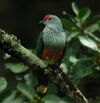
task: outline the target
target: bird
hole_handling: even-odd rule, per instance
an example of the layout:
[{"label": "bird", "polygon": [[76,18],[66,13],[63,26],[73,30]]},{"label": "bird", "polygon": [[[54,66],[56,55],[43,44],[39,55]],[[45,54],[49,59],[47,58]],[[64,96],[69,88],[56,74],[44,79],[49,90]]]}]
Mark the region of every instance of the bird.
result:
[{"label": "bird", "polygon": [[45,27],[42,32],[39,36],[38,41],[37,39],[36,52],[37,56],[38,56],[42,59],[46,61],[48,61],[49,64],[52,63],[50,64],[55,63],[59,63],[59,62],[61,58],[62,57],[66,42],[66,35],[65,33],[60,19],[55,15],[47,14],[49,15],[44,16],[42,21],[39,22],[42,23],[46,26]]},{"label": "bird", "polygon": [[[42,22],[45,26],[43,30],[40,34],[37,40],[36,51],[36,55],[46,62],[47,64],[51,65],[55,64],[59,64],[62,57],[64,53],[64,49],[66,44],[66,35],[64,31],[62,23],[60,19],[60,18],[55,15],[49,14],[48,14],[43,17],[43,18],[40,22],[41,24]],[[42,83],[45,77],[43,73],[38,74],[40,75],[40,80]],[[45,82],[44,84],[46,84]],[[39,91],[39,88],[38,89]]]}]

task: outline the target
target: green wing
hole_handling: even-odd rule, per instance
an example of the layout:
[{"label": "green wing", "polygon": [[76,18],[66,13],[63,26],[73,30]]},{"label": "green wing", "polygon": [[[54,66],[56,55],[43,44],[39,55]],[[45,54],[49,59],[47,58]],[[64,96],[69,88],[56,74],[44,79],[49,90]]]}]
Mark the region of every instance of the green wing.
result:
[{"label": "green wing", "polygon": [[37,40],[36,51],[36,55],[40,57],[41,57],[43,48],[43,43],[42,36],[43,38],[43,33],[41,33],[38,38]]}]

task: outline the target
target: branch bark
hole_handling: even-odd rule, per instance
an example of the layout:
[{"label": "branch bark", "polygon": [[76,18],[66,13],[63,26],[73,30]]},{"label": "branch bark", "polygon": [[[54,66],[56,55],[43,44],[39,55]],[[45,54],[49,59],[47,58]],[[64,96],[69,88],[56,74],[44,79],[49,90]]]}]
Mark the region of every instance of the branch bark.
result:
[{"label": "branch bark", "polygon": [[65,96],[66,95],[70,97],[74,100],[75,100],[74,103],[76,102],[79,103],[88,103],[88,101],[85,97],[80,91],[76,85],[68,78],[67,74],[63,73],[63,71],[58,67],[54,67],[56,68],[48,66],[43,62],[43,61],[30,51],[21,45],[20,41],[18,40],[16,36],[6,33],[2,30],[0,28],[0,48],[4,50],[4,51],[8,53],[12,56],[15,57],[20,60],[26,64],[31,67],[31,66],[35,65],[40,67],[40,68],[44,70],[44,72],[47,76],[49,79],[50,80],[57,85],[58,88],[59,86],[59,89],[62,89],[60,90],[65,92]]}]

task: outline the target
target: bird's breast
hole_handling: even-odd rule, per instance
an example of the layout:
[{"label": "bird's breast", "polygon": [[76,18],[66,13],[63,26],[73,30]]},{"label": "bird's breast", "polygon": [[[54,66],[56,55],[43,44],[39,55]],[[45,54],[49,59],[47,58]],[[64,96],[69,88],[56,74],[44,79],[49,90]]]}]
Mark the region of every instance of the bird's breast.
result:
[{"label": "bird's breast", "polygon": [[49,33],[51,34],[47,33],[49,34],[44,34],[43,36],[43,40],[44,46],[51,48],[64,48],[65,46],[66,39],[65,34],[58,35],[60,34],[57,35],[52,33],[53,34]]}]

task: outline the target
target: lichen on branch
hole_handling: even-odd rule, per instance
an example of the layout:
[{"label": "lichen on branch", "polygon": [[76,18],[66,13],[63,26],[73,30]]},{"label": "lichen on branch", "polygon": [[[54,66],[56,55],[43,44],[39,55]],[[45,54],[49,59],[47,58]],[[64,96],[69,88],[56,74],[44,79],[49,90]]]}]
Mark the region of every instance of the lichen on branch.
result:
[{"label": "lichen on branch", "polygon": [[10,35],[6,33],[2,30],[0,30],[0,48],[1,48],[11,55],[12,56],[13,56],[19,59],[20,60],[21,60],[26,64],[30,66],[34,65],[34,64],[38,66],[40,66],[40,68],[45,68],[46,66],[42,60],[40,59],[30,51],[21,45],[20,40],[18,40],[16,36],[12,35]]}]

